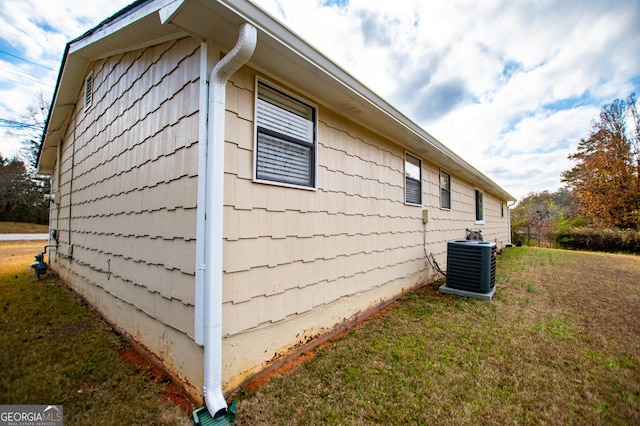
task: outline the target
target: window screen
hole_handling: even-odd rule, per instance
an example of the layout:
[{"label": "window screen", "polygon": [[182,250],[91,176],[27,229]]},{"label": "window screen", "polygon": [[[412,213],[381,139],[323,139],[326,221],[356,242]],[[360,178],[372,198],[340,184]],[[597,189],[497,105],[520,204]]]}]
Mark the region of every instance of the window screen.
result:
[{"label": "window screen", "polygon": [[258,86],[258,97],[256,107],[257,140],[256,145],[256,179],[266,181],[310,187],[315,187],[315,154],[316,150],[315,135],[315,109],[260,82]]}]

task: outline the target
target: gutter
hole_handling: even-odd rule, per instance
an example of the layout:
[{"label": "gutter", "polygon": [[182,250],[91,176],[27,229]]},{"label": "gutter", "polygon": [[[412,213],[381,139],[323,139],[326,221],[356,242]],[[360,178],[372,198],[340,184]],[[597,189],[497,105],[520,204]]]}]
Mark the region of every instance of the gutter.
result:
[{"label": "gutter", "polygon": [[204,399],[209,412],[215,418],[227,415],[227,406],[222,390],[222,292],[223,270],[223,228],[225,113],[226,84],[231,75],[246,63],[253,54],[257,41],[257,29],[253,26],[245,22],[241,26],[237,43],[231,51],[214,66],[209,79],[206,167],[204,254],[204,292],[202,304],[204,309]]}]

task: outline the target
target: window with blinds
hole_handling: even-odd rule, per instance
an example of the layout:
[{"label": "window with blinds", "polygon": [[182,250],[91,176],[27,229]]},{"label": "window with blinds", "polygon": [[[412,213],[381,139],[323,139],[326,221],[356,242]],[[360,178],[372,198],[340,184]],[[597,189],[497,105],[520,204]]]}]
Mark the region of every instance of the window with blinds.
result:
[{"label": "window with blinds", "polygon": [[255,180],[305,187],[315,187],[316,144],[315,135],[315,109],[308,105],[259,81],[256,108],[256,126],[257,132],[255,156]]},{"label": "window with blinds", "polygon": [[485,218],[484,215],[484,195],[481,191],[477,190],[475,190],[475,217],[476,223],[483,223]]},{"label": "window with blinds", "polygon": [[414,156],[408,153],[405,153],[405,201],[407,204],[418,205],[422,205],[421,197],[422,193],[421,188],[421,160]]},{"label": "window with blinds", "polygon": [[451,178],[450,174],[446,172],[441,170],[440,173],[440,200],[441,208],[446,209],[451,209]]}]

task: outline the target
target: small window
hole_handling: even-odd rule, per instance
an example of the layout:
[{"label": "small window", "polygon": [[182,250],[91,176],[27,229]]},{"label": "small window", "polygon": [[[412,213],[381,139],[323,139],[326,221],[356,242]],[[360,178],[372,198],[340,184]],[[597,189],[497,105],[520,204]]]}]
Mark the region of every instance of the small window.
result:
[{"label": "small window", "polygon": [[444,209],[451,209],[451,178],[449,173],[440,170],[440,207]]},{"label": "small window", "polygon": [[421,188],[421,160],[414,156],[406,152],[405,157],[405,200],[407,204],[417,205],[421,205],[422,202],[421,197],[422,193]]},{"label": "small window", "polygon": [[482,192],[478,190],[475,190],[475,218],[476,222],[484,222],[484,197]]},{"label": "small window", "polygon": [[505,216],[505,205],[504,201],[501,201],[500,205],[501,209],[501,218],[504,218]]},{"label": "small window", "polygon": [[84,93],[84,110],[86,110],[92,105],[93,97],[93,71],[89,73],[89,74],[86,78],[84,88],[85,88]]},{"label": "small window", "polygon": [[270,183],[275,183],[298,187],[316,188],[316,133],[315,129],[316,109],[288,95],[259,81],[256,105],[256,138],[255,161],[255,180]]}]

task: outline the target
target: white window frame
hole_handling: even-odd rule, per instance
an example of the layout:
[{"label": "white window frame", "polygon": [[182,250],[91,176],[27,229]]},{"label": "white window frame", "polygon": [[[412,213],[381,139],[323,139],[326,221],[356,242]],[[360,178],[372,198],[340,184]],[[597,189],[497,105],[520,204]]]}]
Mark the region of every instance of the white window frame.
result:
[{"label": "white window frame", "polygon": [[475,224],[485,224],[485,211],[484,192],[476,188],[474,192],[474,206]]},{"label": "white window frame", "polygon": [[[450,211],[452,208],[452,184],[451,173],[443,169],[440,169],[439,181],[440,195],[440,208],[444,210]],[[449,207],[444,207],[443,204],[443,199],[442,195],[443,191],[442,182],[442,175],[445,174],[448,176],[448,182],[449,186],[448,193],[448,197]]]},{"label": "white window frame", "polygon": [[[255,83],[254,112],[254,139],[253,162],[253,182],[300,189],[313,190],[317,190],[318,180],[318,142],[317,131],[318,109],[316,105],[307,101],[279,86],[263,79],[257,78]],[[259,160],[258,156],[259,140],[260,133],[265,134],[263,129],[258,125],[259,121],[258,116],[258,106],[260,90],[262,86],[275,92],[290,101],[292,106],[296,104],[310,109],[312,116],[312,128],[311,135],[312,141],[297,141],[289,140],[288,142],[295,143],[299,143],[303,146],[310,147],[312,151],[310,168],[309,172],[311,181],[309,185],[300,184],[274,179],[269,179],[261,177],[258,169]]]},{"label": "white window frame", "polygon": [[[405,185],[404,194],[405,204],[413,206],[422,206],[423,195],[422,192],[422,162],[421,158],[409,152],[405,151],[404,156]],[[419,200],[417,204],[408,200],[408,190],[407,179],[419,182]],[[408,157],[412,157],[413,159],[417,160],[418,164],[417,165],[419,173],[418,179],[409,175],[407,172]]]},{"label": "white window frame", "polygon": [[93,105],[94,81],[94,75],[93,70],[88,73],[85,79],[84,86],[84,96],[83,100],[84,104],[84,111],[86,111]]}]

